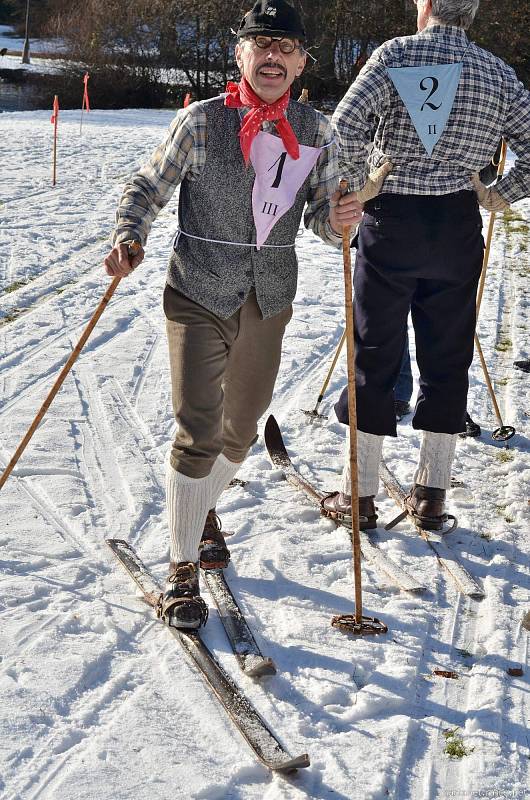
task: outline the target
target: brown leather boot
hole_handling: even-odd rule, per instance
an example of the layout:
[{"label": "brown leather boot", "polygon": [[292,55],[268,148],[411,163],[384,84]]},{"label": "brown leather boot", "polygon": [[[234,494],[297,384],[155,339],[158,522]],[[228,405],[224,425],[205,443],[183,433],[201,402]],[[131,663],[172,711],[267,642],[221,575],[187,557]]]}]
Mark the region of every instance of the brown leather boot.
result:
[{"label": "brown leather boot", "polygon": [[423,486],[415,483],[405,502],[408,511],[415,519],[421,527],[427,530],[441,530],[448,517],[444,509],[446,493],[445,489]]},{"label": "brown leather boot", "polygon": [[[321,502],[321,513],[326,516],[341,522],[351,527],[352,522],[351,511],[351,497],[340,492],[335,492],[325,496]],[[373,529],[377,527],[377,516],[374,501],[374,496],[359,497],[359,526],[361,530]]]},{"label": "brown leather boot", "polygon": [[227,567],[230,560],[230,553],[226,545],[225,541],[221,528],[221,522],[214,508],[208,512],[199,548],[200,565],[202,569],[221,569]]},{"label": "brown leather boot", "polygon": [[170,562],[170,573],[167,579],[164,594],[161,598],[157,611],[158,615],[164,619],[168,625],[178,628],[189,629],[196,629],[205,624],[208,617],[208,608],[204,600],[200,597],[198,565],[191,562]]}]

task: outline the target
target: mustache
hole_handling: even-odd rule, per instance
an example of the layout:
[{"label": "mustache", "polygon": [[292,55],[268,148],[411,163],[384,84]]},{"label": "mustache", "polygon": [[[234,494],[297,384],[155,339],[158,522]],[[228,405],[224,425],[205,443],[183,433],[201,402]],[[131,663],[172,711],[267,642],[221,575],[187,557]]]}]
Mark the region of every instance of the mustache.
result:
[{"label": "mustache", "polygon": [[287,71],[283,64],[268,60],[256,67],[256,73],[260,70],[265,67],[271,68],[275,68],[281,71],[284,76],[287,74]]}]

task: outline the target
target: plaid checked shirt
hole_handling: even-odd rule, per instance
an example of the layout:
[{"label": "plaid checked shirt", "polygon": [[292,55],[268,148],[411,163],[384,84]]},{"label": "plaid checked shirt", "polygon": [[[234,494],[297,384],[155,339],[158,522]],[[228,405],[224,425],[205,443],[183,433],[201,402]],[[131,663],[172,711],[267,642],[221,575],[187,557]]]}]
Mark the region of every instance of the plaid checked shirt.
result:
[{"label": "plaid checked shirt", "polygon": [[[511,203],[530,194],[530,94],[517,79],[513,70],[492,54],[469,42],[463,28],[433,24],[414,36],[396,38],[385,43],[374,52],[336,109],[332,121],[339,139],[341,175],[348,179],[351,190],[358,191],[365,183],[368,173],[388,159],[396,165],[385,181],[383,191],[396,194],[439,195],[471,189],[470,175],[489,164],[501,137],[505,138],[517,158],[514,166],[496,187],[504,199]],[[424,148],[407,111],[387,72],[387,68],[452,63],[463,61],[462,74],[448,122],[430,158]],[[367,162],[367,149],[373,137],[374,143]]]},{"label": "plaid checked shirt", "polygon": [[[200,101],[178,111],[165,139],[154,152],[148,161],[125,186],[116,215],[116,225],[113,236],[113,245],[132,238],[145,244],[154,219],[171,198],[179,183],[184,180],[194,181],[199,178],[206,162],[207,148],[207,133],[206,116]],[[310,186],[304,218],[304,226],[311,229],[327,243],[335,247],[341,247],[341,236],[336,234],[329,225],[329,198],[338,187],[338,161],[337,148],[330,122],[321,113],[318,118],[317,132],[313,146],[317,147],[332,144],[324,148],[310,174]],[[274,133],[274,123],[266,122],[261,126],[264,131]],[[242,119],[245,110],[238,110]]]}]

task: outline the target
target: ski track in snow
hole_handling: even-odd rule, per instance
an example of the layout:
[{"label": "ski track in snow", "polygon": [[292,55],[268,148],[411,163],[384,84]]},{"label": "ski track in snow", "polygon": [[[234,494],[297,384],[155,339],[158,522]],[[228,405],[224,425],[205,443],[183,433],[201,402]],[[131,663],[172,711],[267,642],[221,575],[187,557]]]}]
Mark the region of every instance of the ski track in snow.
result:
[{"label": "ski track in snow", "polygon": [[[375,535],[380,549],[429,588],[420,598],[400,591],[370,565],[363,562],[364,613],[380,617],[389,626],[388,636],[353,640],[330,627],[332,614],[353,612],[351,546],[347,531],[326,520],[271,467],[260,439],[241,471],[248,485],[228,488],[218,506],[233,554],[227,574],[261,649],[277,663],[279,674],[256,682],[239,672],[214,609],[203,638],[293,754],[309,751],[312,767],[292,777],[271,776],[258,763],[173,641],[155,621],[109,553],[104,538],[129,539],[160,580],[165,574],[168,544],[164,513],[164,461],[174,428],[161,297],[169,248],[176,221],[174,199],[160,216],[150,236],[144,265],[119,288],[2,493],[0,632],[0,795],[7,800],[180,799],[430,800],[436,798],[527,797],[530,774],[528,632],[520,622],[529,608],[530,377],[512,368],[513,360],[528,357],[528,246],[529,200],[497,220],[478,330],[505,423],[518,431],[507,447],[489,436],[497,425],[478,360],[471,369],[469,411],[484,431],[480,440],[459,440],[449,501],[460,525],[444,539],[487,592],[482,602],[461,596],[429,547],[406,522]],[[4,168],[0,216],[0,468],[7,463],[108,286],[101,267],[122,182],[158,143],[171,116],[170,111],[91,112],[79,137],[79,113],[60,113],[58,187],[50,188],[52,128],[48,112],[4,114],[0,119],[0,155]],[[340,475],[343,430],[332,413],[332,404],[345,381],[345,357],[340,359],[320,409],[330,419],[312,422],[300,410],[313,408],[343,329],[342,258],[306,231],[299,238],[300,281],[271,411],[277,416],[296,467],[322,489],[335,489]],[[403,485],[411,484],[420,438],[404,418],[397,438],[385,442],[385,457]],[[469,754],[455,761],[444,753],[447,731],[457,729]],[[397,514],[395,504],[381,491],[376,501],[383,523]],[[434,676],[434,669],[455,671],[457,680]],[[524,676],[509,677],[507,668],[520,666]]]}]

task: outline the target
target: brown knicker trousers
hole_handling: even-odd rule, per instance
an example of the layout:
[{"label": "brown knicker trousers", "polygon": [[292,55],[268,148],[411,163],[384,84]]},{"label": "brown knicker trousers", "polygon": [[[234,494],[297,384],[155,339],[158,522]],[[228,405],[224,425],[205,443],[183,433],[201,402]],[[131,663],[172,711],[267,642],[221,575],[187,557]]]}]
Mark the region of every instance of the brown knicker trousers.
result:
[{"label": "brown knicker trousers", "polygon": [[174,469],[192,479],[208,476],[217,457],[221,452],[231,462],[242,462],[257,437],[257,421],[270,405],[280,363],[283,334],[292,314],[291,306],[271,318],[263,319],[253,291],[241,308],[228,319],[222,319],[167,285],[164,291],[164,301],[171,373],[173,411],[178,424],[169,460]]}]

